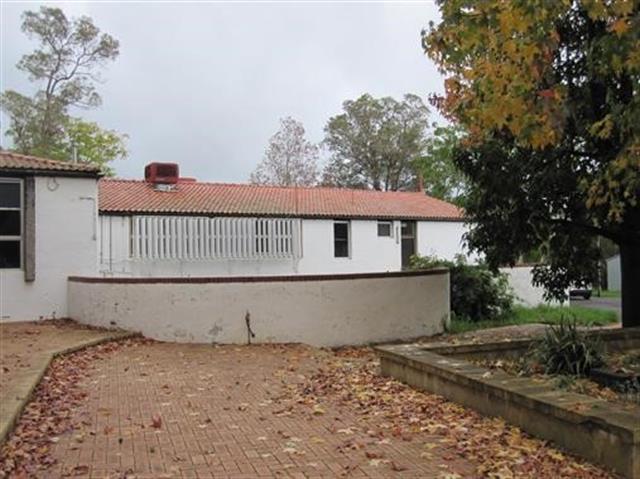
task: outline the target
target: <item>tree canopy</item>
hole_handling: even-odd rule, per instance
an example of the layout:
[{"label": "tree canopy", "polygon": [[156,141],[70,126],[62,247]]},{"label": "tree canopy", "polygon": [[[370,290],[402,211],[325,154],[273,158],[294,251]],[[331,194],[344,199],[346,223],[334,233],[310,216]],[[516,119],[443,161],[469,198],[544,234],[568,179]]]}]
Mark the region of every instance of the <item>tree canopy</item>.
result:
[{"label": "tree canopy", "polygon": [[454,125],[450,126],[440,126],[434,125],[434,129],[426,141],[423,155],[416,160],[417,171],[422,175],[425,192],[431,196],[462,206],[464,205],[464,196],[466,189],[466,182],[464,174],[459,170],[454,161],[454,156],[456,149],[464,137],[464,131],[459,127]]},{"label": "tree canopy", "polygon": [[112,175],[113,171],[108,164],[111,160],[125,158],[128,154],[125,142],[126,136],[113,131],[101,128],[96,123],[70,118],[64,127],[65,135],[60,144],[62,151],[56,158],[72,158],[76,156],[77,161],[92,163],[100,166],[105,174]]},{"label": "tree canopy", "polygon": [[22,31],[30,38],[37,41],[38,47],[32,52],[24,55],[16,67],[27,74],[29,79],[40,87],[32,98],[12,90],[4,91],[0,98],[1,108],[9,118],[8,136],[12,139],[13,149],[21,153],[63,160],[68,160],[75,156],[85,161],[90,161],[103,165],[109,161],[126,156],[124,137],[113,131],[101,130],[97,124],[83,121],[70,115],[70,108],[91,108],[100,105],[101,99],[95,86],[100,79],[99,70],[119,55],[119,42],[111,36],[100,31],[89,17],[68,19],[61,9],[43,6],[37,11],[23,12]]},{"label": "tree canopy", "polygon": [[304,127],[302,123],[290,117],[286,117],[280,120],[280,128],[270,139],[264,157],[250,177],[251,183],[279,186],[312,186],[316,184],[318,179],[318,170],[317,163],[319,152],[319,147],[306,140]]},{"label": "tree canopy", "polygon": [[610,239],[620,246],[623,284],[623,325],[640,324],[640,297],[637,293],[640,276],[640,3],[636,0],[561,0],[550,2],[539,0],[499,1],[440,0],[442,21],[423,32],[423,46],[445,77],[445,95],[431,99],[448,118],[460,124],[469,134],[456,156],[456,163],[471,181],[466,205],[467,213],[474,226],[468,237],[471,246],[483,251],[491,265],[514,263],[521,254],[542,247],[547,265],[536,267],[535,277],[554,297],[562,297],[567,286],[577,281],[591,281],[595,275],[594,265],[599,253],[594,240],[599,235]]},{"label": "tree canopy", "polygon": [[323,173],[323,183],[341,187],[372,188],[378,190],[401,190],[415,187],[416,175],[416,160],[424,151],[428,127],[428,108],[419,96],[408,94],[400,101],[389,97],[375,98],[366,93],[357,99],[343,102],[343,113],[330,118],[325,128],[325,145],[332,155]]}]

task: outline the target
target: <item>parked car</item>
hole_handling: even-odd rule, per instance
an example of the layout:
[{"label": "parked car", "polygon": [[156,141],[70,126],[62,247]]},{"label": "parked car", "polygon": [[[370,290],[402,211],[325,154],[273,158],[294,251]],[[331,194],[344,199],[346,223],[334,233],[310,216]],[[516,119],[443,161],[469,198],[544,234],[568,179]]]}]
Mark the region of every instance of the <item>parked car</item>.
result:
[{"label": "parked car", "polygon": [[574,287],[570,288],[569,293],[570,298],[577,297],[581,297],[586,300],[590,299],[592,295],[592,289],[589,287],[584,286],[586,287]]}]

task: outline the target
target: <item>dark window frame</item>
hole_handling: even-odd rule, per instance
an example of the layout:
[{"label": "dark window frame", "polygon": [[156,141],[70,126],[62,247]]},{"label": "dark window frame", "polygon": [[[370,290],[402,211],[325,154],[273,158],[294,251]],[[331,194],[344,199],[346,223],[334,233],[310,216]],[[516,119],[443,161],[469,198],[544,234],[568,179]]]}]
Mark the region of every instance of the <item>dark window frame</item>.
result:
[{"label": "dark window frame", "polygon": [[[333,225],[333,236],[334,254],[334,258],[351,258],[351,248],[350,244],[351,234],[351,226],[350,221],[346,220],[334,220]],[[338,238],[336,235],[336,225],[346,225],[346,238]],[[346,246],[346,251],[341,251],[341,246]]]},{"label": "dark window frame", "polygon": [[19,270],[23,269],[24,261],[24,210],[25,206],[24,197],[24,180],[17,178],[12,178],[0,177],[0,185],[5,184],[19,184],[19,189],[18,194],[19,206],[16,207],[0,206],[0,212],[5,211],[19,211],[19,235],[0,235],[0,242],[18,242],[18,266],[3,266],[0,262],[0,269],[7,270]]},{"label": "dark window frame", "polygon": [[[382,220],[378,220],[377,225],[377,236],[379,237],[392,238],[393,236],[393,222],[391,221]],[[388,229],[388,234],[381,234],[380,227],[381,226],[388,226],[389,230]]]},{"label": "dark window frame", "polygon": [[[417,254],[418,250],[418,234],[417,230],[418,226],[418,221],[408,221],[401,221],[400,226],[400,241],[401,247],[402,269],[405,270],[410,268],[410,256]],[[407,257],[405,257],[405,250],[407,247],[405,246],[407,241],[410,241],[411,247],[411,254]]]}]

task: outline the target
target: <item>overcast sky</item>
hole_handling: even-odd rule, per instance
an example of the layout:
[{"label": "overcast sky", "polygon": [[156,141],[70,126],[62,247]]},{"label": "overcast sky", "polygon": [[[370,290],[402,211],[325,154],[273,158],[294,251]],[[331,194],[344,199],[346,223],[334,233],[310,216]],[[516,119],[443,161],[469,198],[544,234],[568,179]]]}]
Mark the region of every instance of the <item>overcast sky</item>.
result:
[{"label": "overcast sky", "polygon": [[[89,15],[102,31],[110,33],[120,41],[120,56],[102,72],[104,83],[98,87],[104,101],[100,109],[79,112],[81,116],[128,135],[129,159],[114,164],[118,177],[141,178],[144,165],[152,161],[178,162],[183,176],[194,176],[201,180],[244,182],[261,158],[269,138],[278,128],[279,118],[289,115],[303,122],[312,141],[321,141],[326,120],[341,111],[341,103],[367,92],[375,96],[399,96],[409,92],[424,96],[442,89],[442,80],[435,67],[423,54],[420,44],[420,30],[439,15],[432,1],[421,3],[236,3],[50,3],[62,8],[68,16]],[[20,30],[22,11],[39,9],[40,3],[2,2],[1,6],[1,88],[29,92],[34,88],[15,66],[20,57],[35,47]],[[2,137],[2,146],[9,146],[8,138]]]}]

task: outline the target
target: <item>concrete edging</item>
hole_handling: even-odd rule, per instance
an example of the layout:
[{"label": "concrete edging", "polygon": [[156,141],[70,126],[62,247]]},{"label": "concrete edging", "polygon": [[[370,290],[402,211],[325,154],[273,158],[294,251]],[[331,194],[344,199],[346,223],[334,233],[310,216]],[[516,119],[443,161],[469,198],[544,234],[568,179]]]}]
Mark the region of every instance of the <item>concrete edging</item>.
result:
[{"label": "concrete edging", "polygon": [[[557,445],[596,463],[602,464],[629,478],[640,478],[640,416],[635,409],[629,411],[614,407],[610,403],[583,395],[558,391],[547,385],[538,384],[527,378],[513,376],[501,371],[490,370],[471,363],[464,359],[483,354],[496,357],[510,351],[521,351],[527,342],[520,340],[511,343],[493,343],[497,351],[491,351],[491,344],[476,344],[478,351],[473,351],[473,345],[413,344],[379,346],[375,348],[380,358],[382,373],[415,387],[441,396],[487,415],[501,417],[535,436],[554,441]],[[617,345],[639,340],[640,329],[601,332],[600,334]]]},{"label": "concrete edging", "polygon": [[31,400],[34,392],[36,388],[46,373],[53,360],[59,357],[67,355],[81,350],[108,342],[121,340],[140,336],[140,333],[130,332],[114,332],[113,334],[101,338],[84,341],[69,347],[54,351],[49,351],[36,358],[34,362],[38,363],[32,368],[33,374],[25,374],[19,393],[16,397],[8,399],[7,404],[3,404],[3,410],[9,413],[0,415],[0,446],[4,444],[13,431],[24,409]]}]

